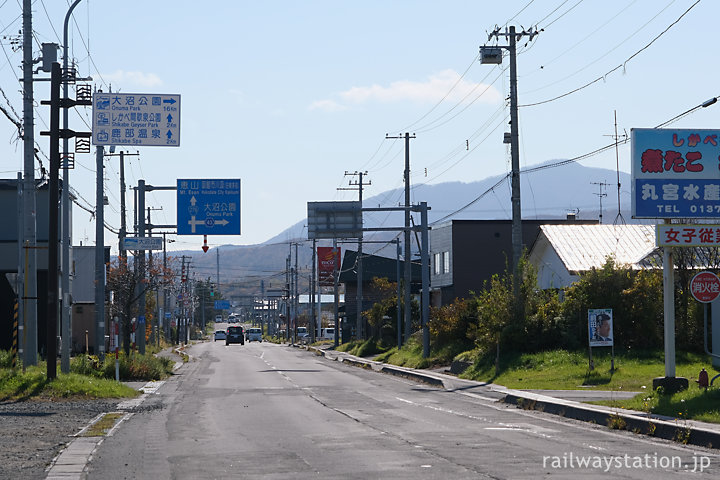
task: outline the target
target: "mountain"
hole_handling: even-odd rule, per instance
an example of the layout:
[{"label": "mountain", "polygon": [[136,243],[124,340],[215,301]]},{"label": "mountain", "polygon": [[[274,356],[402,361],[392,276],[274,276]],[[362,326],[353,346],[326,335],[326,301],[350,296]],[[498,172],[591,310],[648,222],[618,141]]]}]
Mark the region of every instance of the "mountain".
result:
[{"label": "mountain", "polygon": [[[522,215],[523,219],[553,219],[564,218],[570,213],[575,213],[578,219],[599,219],[602,212],[602,223],[613,223],[618,216],[618,175],[614,170],[586,167],[574,162],[551,169],[552,162],[527,168],[521,175],[521,193]],[[288,239],[294,242],[303,242],[298,248],[298,266],[301,273],[301,283],[306,285],[311,266],[312,249],[307,241],[306,219],[304,219],[262,244],[247,246],[228,245],[219,247],[221,284],[240,283],[232,292],[233,297],[259,292],[260,279],[264,279],[266,289],[283,288],[285,280],[286,259],[292,248],[294,268],[296,247],[288,247]],[[454,219],[511,219],[510,176],[501,175],[474,182],[449,182],[431,185],[418,185],[412,188],[411,203],[427,202],[430,209],[428,214],[429,224],[440,223]],[[205,254],[198,252],[175,252],[179,255],[191,256],[198,278],[216,278],[217,264],[217,248]],[[402,227],[404,221],[402,212],[364,212],[363,219],[365,228],[388,227]],[[375,243],[395,237],[396,232],[367,232],[363,252],[395,257],[395,246],[389,246],[381,250],[383,243]],[[398,206],[404,199],[403,189],[394,189],[364,200],[363,208]],[[620,212],[625,223],[640,223],[630,218],[630,174],[620,171]],[[355,250],[357,245],[342,243],[340,248]],[[330,245],[331,241],[321,241],[319,245]],[[414,221],[419,224],[419,214]]]}]

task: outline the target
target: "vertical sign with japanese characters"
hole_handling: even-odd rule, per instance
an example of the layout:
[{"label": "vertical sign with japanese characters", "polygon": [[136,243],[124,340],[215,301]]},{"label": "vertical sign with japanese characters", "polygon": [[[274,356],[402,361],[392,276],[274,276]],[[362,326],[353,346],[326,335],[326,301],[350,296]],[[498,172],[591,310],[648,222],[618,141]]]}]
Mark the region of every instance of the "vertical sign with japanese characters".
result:
[{"label": "vertical sign with japanese characters", "polygon": [[662,129],[641,129],[637,128],[632,130],[632,218],[720,218],[720,148],[717,144],[720,140],[720,130]]},{"label": "vertical sign with japanese characters", "polygon": [[333,286],[335,271],[339,269],[340,247],[335,248],[331,247],[317,247],[318,271],[318,282],[320,286]]}]

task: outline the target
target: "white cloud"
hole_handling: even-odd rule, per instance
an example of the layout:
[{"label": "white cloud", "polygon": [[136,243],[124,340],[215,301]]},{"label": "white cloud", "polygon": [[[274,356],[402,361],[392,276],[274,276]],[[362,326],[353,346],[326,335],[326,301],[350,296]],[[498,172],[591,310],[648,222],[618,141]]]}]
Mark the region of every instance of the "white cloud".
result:
[{"label": "white cloud", "polygon": [[310,110],[321,110],[329,112],[333,112],[342,111],[347,109],[347,107],[333,100],[320,100],[312,103],[308,108]]},{"label": "white cloud", "polygon": [[500,92],[492,86],[479,83],[474,83],[464,79],[460,79],[460,75],[454,71],[449,69],[429,76],[425,81],[413,81],[405,80],[393,82],[388,86],[374,85],[366,87],[353,87],[339,94],[344,101],[357,104],[371,101],[388,102],[394,102],[407,100],[428,103],[437,102],[444,98],[449,101],[468,103],[473,101],[479,96],[479,101],[487,103],[496,103],[502,99]]},{"label": "white cloud", "polygon": [[106,82],[113,84],[113,89],[124,89],[130,86],[136,87],[155,87],[163,84],[162,80],[154,73],[133,72],[118,70],[112,73],[101,75]]}]

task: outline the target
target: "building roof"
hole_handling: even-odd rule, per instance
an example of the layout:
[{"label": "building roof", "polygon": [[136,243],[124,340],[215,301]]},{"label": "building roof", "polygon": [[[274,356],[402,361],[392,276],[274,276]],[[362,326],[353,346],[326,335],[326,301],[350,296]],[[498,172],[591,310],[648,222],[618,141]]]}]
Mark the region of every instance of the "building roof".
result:
[{"label": "building roof", "polygon": [[617,264],[629,265],[635,268],[647,268],[648,264],[647,259],[656,249],[655,226],[634,224],[624,225],[609,225],[599,224],[595,225],[541,225],[541,230],[552,246],[569,272],[587,271],[594,267],[598,268],[605,264],[607,257],[612,256]]},{"label": "building roof", "polygon": [[[362,258],[363,276],[363,282],[370,282],[373,277],[386,278],[392,281],[395,280],[398,260],[395,258],[390,258],[364,253]],[[341,283],[357,283],[356,260],[357,262],[357,251],[347,250],[343,251],[343,257],[339,281]],[[411,278],[413,283],[421,283],[421,266],[419,262],[411,262]],[[399,259],[401,275],[402,277],[404,270],[404,261]]]}]

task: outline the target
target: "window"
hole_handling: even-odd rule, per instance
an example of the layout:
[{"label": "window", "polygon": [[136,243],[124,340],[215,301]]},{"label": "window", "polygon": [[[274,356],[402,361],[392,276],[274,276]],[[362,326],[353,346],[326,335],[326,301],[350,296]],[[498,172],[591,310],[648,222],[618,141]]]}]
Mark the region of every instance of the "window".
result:
[{"label": "window", "polygon": [[439,275],[441,271],[441,258],[440,253],[436,253],[433,255],[434,267],[434,273],[435,275]]},{"label": "window", "polygon": [[445,251],[447,252],[443,252],[443,273],[450,273],[450,262],[449,251]]}]

